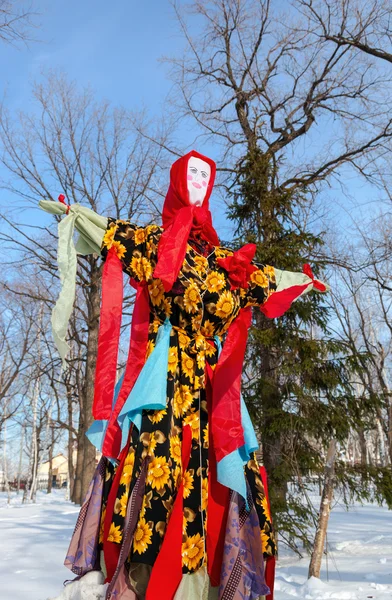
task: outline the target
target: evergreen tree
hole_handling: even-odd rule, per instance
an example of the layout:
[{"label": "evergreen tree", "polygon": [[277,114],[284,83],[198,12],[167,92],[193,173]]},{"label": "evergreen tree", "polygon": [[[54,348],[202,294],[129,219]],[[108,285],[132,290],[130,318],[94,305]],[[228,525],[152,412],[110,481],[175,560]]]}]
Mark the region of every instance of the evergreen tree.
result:
[{"label": "evergreen tree", "polygon": [[[281,536],[294,547],[298,538],[308,546],[308,530],[314,519],[312,506],[306,500],[308,487],[314,483],[314,476],[323,472],[325,452],[331,440],[335,439],[343,446],[352,427],[356,430],[359,423],[363,426],[374,410],[375,402],[366,403],[355,396],[352,384],[355,373],[367,356],[352,357],[343,343],[335,339],[327,326],[330,314],[322,294],[312,293],[298,299],[284,316],[270,321],[261,313],[256,313],[249,337],[244,395],[262,444],[263,461],[269,477],[271,502],[276,524]],[[322,234],[296,228],[293,224],[308,200],[306,190],[292,192],[281,190],[276,184],[276,167],[271,156],[254,147],[239,164],[229,217],[236,225],[237,243],[253,242],[257,244],[257,261],[285,270],[301,271],[303,263],[310,262],[315,276],[323,280],[323,264],[312,259],[323,246]],[[358,483],[357,474],[353,472],[350,484],[361,497],[361,487]],[[344,479],[343,473],[348,469],[340,460],[337,465],[338,478]]]}]

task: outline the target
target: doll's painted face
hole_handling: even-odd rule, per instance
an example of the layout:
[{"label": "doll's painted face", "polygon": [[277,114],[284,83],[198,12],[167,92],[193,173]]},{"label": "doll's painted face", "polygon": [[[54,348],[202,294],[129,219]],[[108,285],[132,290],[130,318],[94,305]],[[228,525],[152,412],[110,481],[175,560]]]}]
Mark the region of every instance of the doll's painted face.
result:
[{"label": "doll's painted face", "polygon": [[187,184],[189,195],[189,204],[199,206],[203,204],[211,174],[211,168],[208,163],[196,157],[190,157],[188,162],[187,177]]}]

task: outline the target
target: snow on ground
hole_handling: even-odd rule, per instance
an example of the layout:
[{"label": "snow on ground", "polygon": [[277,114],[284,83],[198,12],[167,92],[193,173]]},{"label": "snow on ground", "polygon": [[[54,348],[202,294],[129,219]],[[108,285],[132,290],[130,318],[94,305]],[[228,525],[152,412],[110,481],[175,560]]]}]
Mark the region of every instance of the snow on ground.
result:
[{"label": "snow on ground", "polygon": [[[332,513],[328,536],[329,553],[328,562],[328,577],[325,558],[320,580],[313,579],[307,582],[308,558],[299,559],[282,550],[277,573],[275,600],[363,600],[367,599],[382,600],[392,600],[392,514],[385,508],[370,504],[362,506],[357,505],[348,512],[341,506],[336,506]],[[62,565],[78,512],[78,507],[65,500],[63,490],[55,490],[49,495],[39,492],[36,505],[21,505],[21,496],[12,495],[11,505],[7,505],[7,495],[0,493],[0,600],[45,600],[56,597],[62,591],[62,582],[74,576]],[[92,574],[93,580],[91,584],[91,592],[101,587]]]},{"label": "snow on ground", "polygon": [[[355,505],[347,512],[343,506],[336,505],[331,514],[328,532],[328,561],[324,558],[320,575],[321,580],[313,578],[307,582],[309,562],[308,557],[299,560],[283,550],[280,557],[276,580],[276,600],[292,600],[298,598],[305,600],[361,600],[365,599],[392,600],[392,513],[385,508],[372,504]],[[316,507],[320,500],[315,498]]]},{"label": "snow on ground", "polygon": [[0,600],[44,600],[58,594],[64,580],[73,578],[72,573],[63,566],[64,558],[75,524],[79,508],[65,500],[65,490],[55,490],[49,495],[38,491],[37,504],[21,505],[22,496],[12,495],[11,505],[7,506],[7,494],[0,493]]}]

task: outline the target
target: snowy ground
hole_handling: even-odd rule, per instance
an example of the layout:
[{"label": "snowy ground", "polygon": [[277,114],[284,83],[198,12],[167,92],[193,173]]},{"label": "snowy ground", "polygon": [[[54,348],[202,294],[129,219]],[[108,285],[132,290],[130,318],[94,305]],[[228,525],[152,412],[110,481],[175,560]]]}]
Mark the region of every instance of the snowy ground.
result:
[{"label": "snowy ground", "polygon": [[[275,600],[291,600],[297,598],[304,600],[362,600],[367,599],[392,600],[392,514],[384,508],[369,504],[355,507],[349,512],[338,506],[333,510],[328,536],[330,552],[328,563],[328,581],[325,560],[323,564],[322,580],[306,581],[309,559],[300,560],[287,554],[280,558],[277,575]],[[0,494],[0,600],[45,600],[59,595],[63,580],[73,577],[71,573],[62,566],[66,549],[77,517],[78,508],[64,500],[64,491],[56,490],[49,496],[40,492],[36,505],[21,506],[21,497],[13,496],[11,505],[7,507],[6,494]]]}]

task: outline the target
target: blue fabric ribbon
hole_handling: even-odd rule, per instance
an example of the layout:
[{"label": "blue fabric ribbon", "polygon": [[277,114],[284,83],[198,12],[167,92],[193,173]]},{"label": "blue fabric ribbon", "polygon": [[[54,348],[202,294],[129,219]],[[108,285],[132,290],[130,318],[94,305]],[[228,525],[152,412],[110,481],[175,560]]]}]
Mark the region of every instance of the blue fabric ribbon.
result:
[{"label": "blue fabric ribbon", "polygon": [[141,427],[143,410],[161,410],[166,408],[167,392],[167,379],[168,357],[170,342],[170,335],[172,327],[169,319],[167,319],[159,328],[156,340],[155,348],[148,358],[140,374],[119,415],[118,420],[122,433],[121,449],[125,446],[128,436],[131,423],[140,431]]},{"label": "blue fabric ribbon", "polygon": [[[108,420],[95,420],[92,424],[87,431],[86,435],[90,442],[97,448],[99,452],[102,452],[102,448],[105,435],[108,423]],[[112,408],[113,410],[115,405],[122,386],[123,382],[125,371],[121,376],[117,383],[115,387]]]}]

